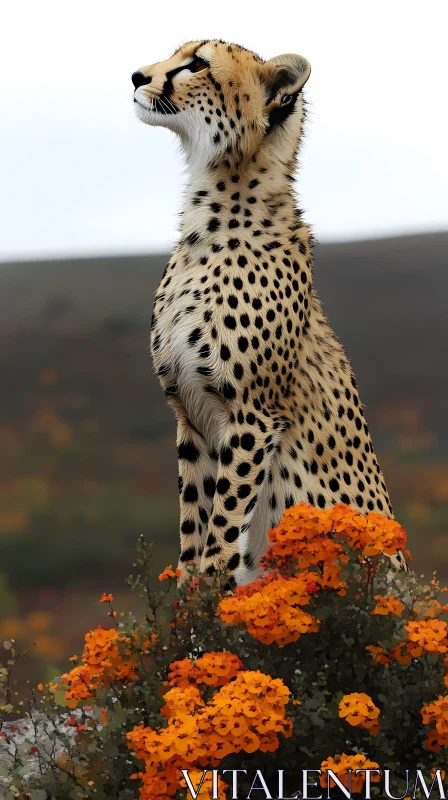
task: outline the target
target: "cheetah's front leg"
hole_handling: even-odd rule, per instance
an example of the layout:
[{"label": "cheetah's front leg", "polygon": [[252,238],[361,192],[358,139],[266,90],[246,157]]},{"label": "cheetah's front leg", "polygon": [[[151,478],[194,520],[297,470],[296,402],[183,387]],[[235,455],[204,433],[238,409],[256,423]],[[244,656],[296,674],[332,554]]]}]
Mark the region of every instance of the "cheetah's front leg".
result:
[{"label": "cheetah's front leg", "polygon": [[210,455],[204,438],[190,423],[185,412],[180,405],[176,404],[178,462],[179,476],[180,516],[180,552],[179,567],[185,575],[185,564],[191,560],[199,560],[203,552],[206,536],[207,524],[211,511],[216,482],[217,462]]},{"label": "cheetah's front leg", "polygon": [[200,570],[211,574],[218,569],[226,569],[234,573],[238,583],[244,582],[246,572],[255,567],[248,545],[250,525],[259,496],[269,475],[273,456],[280,441],[286,424],[284,420],[265,411],[258,411],[245,405],[231,408],[230,419],[220,451],[216,485],[205,547],[200,564]]}]

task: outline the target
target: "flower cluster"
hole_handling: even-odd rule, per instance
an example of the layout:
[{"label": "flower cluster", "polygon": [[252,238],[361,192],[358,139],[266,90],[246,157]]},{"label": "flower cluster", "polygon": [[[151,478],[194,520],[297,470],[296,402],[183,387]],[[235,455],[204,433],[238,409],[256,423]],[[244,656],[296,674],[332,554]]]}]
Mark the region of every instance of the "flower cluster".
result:
[{"label": "flower cluster", "polygon": [[377,708],[372,699],[368,694],[355,692],[344,696],[338,705],[339,716],[351,725],[360,727],[367,730],[373,735],[377,733],[379,729],[379,718],[380,710]]},{"label": "flower cluster", "polygon": [[374,512],[363,515],[351,507],[341,503],[330,509],[318,509],[302,502],[299,505],[286,510],[278,526],[271,531],[269,535],[272,545],[262,562],[265,567],[283,570],[290,570],[292,561],[296,561],[299,568],[306,568],[312,565],[333,565],[337,562],[347,562],[348,558],[344,548],[344,544],[349,546],[352,550],[359,551],[361,559],[380,556],[384,553],[391,555],[406,545],[406,535],[399,523]]},{"label": "flower cluster", "polygon": [[[443,608],[437,600],[427,606],[429,613],[430,619],[414,619],[409,621],[404,625],[404,629],[407,633],[407,640],[399,642],[387,650],[380,646],[369,645],[365,649],[372,654],[374,664],[390,664],[395,661],[403,665],[409,664],[413,660],[430,654],[435,656],[448,654],[448,626],[446,622],[431,618],[435,613],[439,613]],[[400,616],[403,612],[393,598],[391,603],[386,605],[382,603],[374,609],[372,613],[381,614],[395,614]],[[419,614],[423,613],[420,604],[414,604],[414,614],[418,613],[415,606],[419,605]],[[386,602],[390,598],[383,598]],[[445,680],[447,686],[448,675]],[[378,601],[379,596],[374,597]]]},{"label": "flower cluster", "polygon": [[433,619],[410,620],[404,627],[408,636],[407,641],[399,642],[392,650],[392,655],[397,662],[404,665],[408,664],[413,658],[417,658],[429,654],[435,655],[439,654],[443,655],[448,652],[448,628],[447,623],[441,620]]},{"label": "flower cluster", "polygon": [[334,532],[341,535],[353,550],[360,551],[361,560],[367,557],[377,557],[383,554],[394,555],[396,551],[404,548],[406,544],[406,534],[398,522],[375,512],[369,512],[364,516],[349,506],[342,504],[338,504],[328,511]]},{"label": "flower cluster", "polygon": [[387,616],[388,615],[393,615],[400,616],[406,608],[400,599],[391,595],[385,596],[379,595],[375,595],[374,599],[378,602],[371,613],[374,614]]},{"label": "flower cluster", "polygon": [[443,621],[434,619],[427,620],[411,621],[404,626],[408,636],[408,651],[412,657],[417,657],[425,653],[445,653],[448,651],[447,640],[447,623]]},{"label": "flower cluster", "polygon": [[[313,616],[303,610],[302,606],[307,605],[314,590],[319,585],[316,581],[317,574],[305,572],[300,575],[289,578],[280,577],[265,583],[261,580],[254,582],[246,596],[242,593],[223,599],[220,604],[219,611],[222,620],[233,625],[244,624],[253,637],[266,644],[276,642],[281,645],[296,641],[303,633],[317,632],[319,623]],[[259,590],[253,590],[258,586]]]},{"label": "flower cluster", "polygon": [[[60,681],[62,686],[66,688],[65,699],[69,708],[75,708],[80,700],[84,700],[93,696],[99,687],[104,687],[115,681],[125,682],[136,677],[137,662],[135,658],[136,644],[145,650],[155,643],[155,636],[150,640],[136,642],[138,637],[131,638],[121,635],[116,628],[106,629],[100,627],[85,634],[85,644],[80,664],[76,666],[69,672],[62,675]],[[50,688],[54,689],[59,688],[54,684],[50,684]]]},{"label": "flower cluster", "polygon": [[232,679],[243,669],[243,664],[237,656],[227,651],[213,653],[206,653],[195,661],[188,658],[174,662],[170,665],[169,672],[169,685],[181,688],[194,684],[205,684],[216,687],[225,685]]},{"label": "flower cluster", "polygon": [[298,505],[287,509],[278,525],[269,532],[269,537],[271,545],[261,562],[263,567],[269,570],[274,570],[287,575],[291,575],[291,569],[306,569],[312,566],[328,566],[333,565],[339,560],[348,560],[344,553],[344,548],[331,534],[333,527],[328,510],[321,510],[302,502]]},{"label": "flower cluster", "polygon": [[[320,778],[320,784],[323,788],[327,788],[327,771],[331,770],[334,774],[346,788],[349,788],[351,783],[351,792],[358,793],[362,791],[365,780],[365,772],[356,776],[356,770],[379,769],[379,764],[368,759],[363,754],[347,755],[343,754],[334,758],[330,757],[321,763],[322,774]],[[378,782],[381,775],[375,774],[371,776],[371,782]],[[330,778],[330,787],[335,787],[335,781]]]},{"label": "flower cluster", "polygon": [[290,692],[282,680],[273,678],[258,671],[239,671],[235,679],[217,690],[209,702],[205,703],[197,687],[190,685],[170,689],[165,696],[165,705],[160,711],[168,720],[168,727],[156,729],[139,725],[127,734],[128,745],[145,764],[145,772],[134,775],[142,780],[141,800],[149,800],[156,796],[162,800],[173,796],[178,788],[180,768],[186,765],[216,765],[228,754],[241,752],[252,753],[256,751],[271,752],[279,747],[279,734],[290,736],[292,731],[292,722],[286,716],[285,708]]},{"label": "flower cluster", "polygon": [[439,698],[433,702],[424,706],[421,712],[424,725],[435,725],[428,733],[425,743],[426,749],[439,753],[442,747],[448,747],[448,696],[439,696]]},{"label": "flower cluster", "polygon": [[[363,515],[346,505],[339,504],[330,509],[318,509],[302,502],[297,506],[287,509],[280,522],[269,534],[271,546],[261,561],[262,566],[269,573],[246,587],[240,587],[234,596],[225,598],[220,602],[219,613],[224,622],[235,625],[244,625],[253,637],[266,644],[276,643],[282,646],[298,640],[302,634],[318,631],[318,620],[302,608],[310,603],[310,598],[323,590],[333,590],[343,597],[348,586],[342,578],[342,566],[351,560],[345,546],[361,553],[361,560],[386,553],[392,554],[405,545],[405,534],[398,523],[373,512]],[[399,599],[376,595],[377,604],[373,614],[400,614],[405,608]]]}]

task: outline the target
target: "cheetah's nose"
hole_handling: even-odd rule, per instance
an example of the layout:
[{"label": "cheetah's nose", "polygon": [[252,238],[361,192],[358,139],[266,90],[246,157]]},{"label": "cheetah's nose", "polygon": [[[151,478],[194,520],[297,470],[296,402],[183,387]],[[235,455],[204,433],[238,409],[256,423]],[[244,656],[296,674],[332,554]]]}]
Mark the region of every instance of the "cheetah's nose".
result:
[{"label": "cheetah's nose", "polygon": [[145,76],[140,70],[134,72],[131,77],[135,89],[137,89],[144,85],[150,84],[153,78]]}]

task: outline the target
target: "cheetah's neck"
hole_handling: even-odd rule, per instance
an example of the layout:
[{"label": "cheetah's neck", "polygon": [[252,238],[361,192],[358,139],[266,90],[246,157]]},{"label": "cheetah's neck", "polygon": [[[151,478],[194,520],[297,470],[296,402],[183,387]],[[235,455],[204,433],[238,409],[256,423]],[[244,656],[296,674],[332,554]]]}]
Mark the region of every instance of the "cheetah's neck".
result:
[{"label": "cheetah's neck", "polygon": [[253,250],[263,252],[273,240],[281,238],[283,243],[289,240],[292,245],[299,241],[308,243],[311,236],[308,226],[303,223],[297,207],[297,199],[293,186],[293,180],[288,171],[288,165],[282,164],[264,154],[246,164],[235,166],[227,162],[214,167],[203,167],[193,171],[186,191],[181,225],[180,248],[184,244],[188,245],[188,261],[204,258],[212,252],[218,252],[227,247],[230,240],[249,242]]}]

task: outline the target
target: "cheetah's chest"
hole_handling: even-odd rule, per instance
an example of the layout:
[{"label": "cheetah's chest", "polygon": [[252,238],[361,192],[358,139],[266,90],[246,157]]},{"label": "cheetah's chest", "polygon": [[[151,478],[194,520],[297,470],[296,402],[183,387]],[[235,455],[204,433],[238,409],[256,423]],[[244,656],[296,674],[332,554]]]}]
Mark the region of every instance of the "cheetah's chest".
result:
[{"label": "cheetah's chest", "polygon": [[177,397],[185,409],[191,422],[204,436],[211,447],[219,447],[220,432],[228,422],[228,409],[219,388],[223,381],[221,362],[215,358],[216,345],[212,333],[213,327],[211,311],[207,314],[210,304],[204,302],[207,298],[198,286],[202,287],[200,275],[196,278],[173,281],[174,285],[170,293],[158,292],[154,308],[155,322],[151,338],[151,348],[155,370],[168,397]]}]

